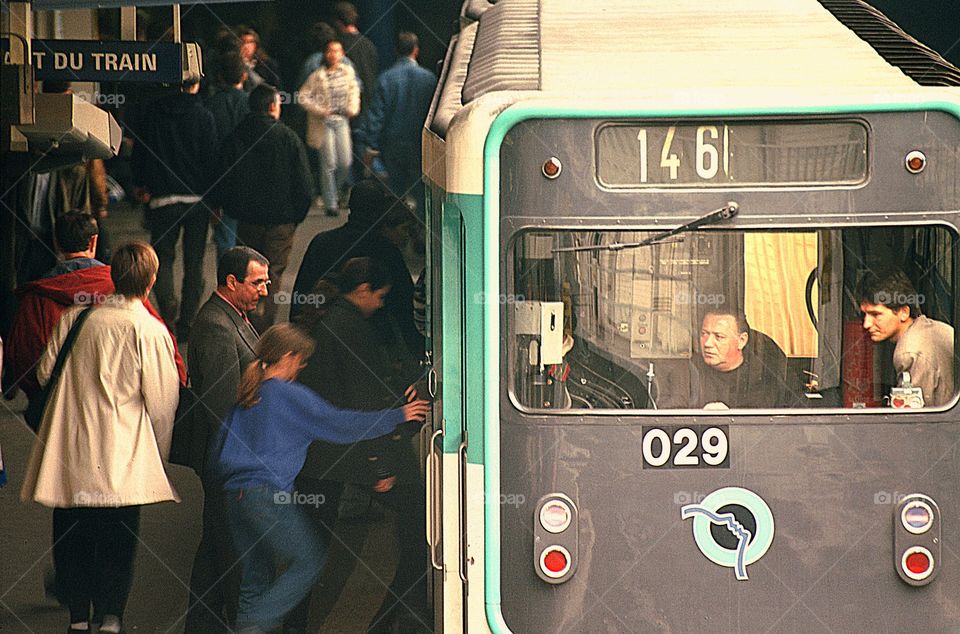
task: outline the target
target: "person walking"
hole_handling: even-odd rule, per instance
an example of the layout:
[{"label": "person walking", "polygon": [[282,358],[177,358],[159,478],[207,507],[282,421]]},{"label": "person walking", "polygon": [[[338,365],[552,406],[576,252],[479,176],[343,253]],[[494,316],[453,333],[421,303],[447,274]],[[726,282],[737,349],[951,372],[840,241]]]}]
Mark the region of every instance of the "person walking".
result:
[{"label": "person walking", "polygon": [[191,386],[200,401],[191,414],[203,417],[204,424],[191,427],[197,433],[190,441],[197,448],[192,454],[202,459],[190,465],[200,477],[204,493],[201,537],[193,563],[185,627],[185,634],[212,634],[228,631],[235,618],[239,578],[224,516],[222,490],[210,477],[203,460],[209,452],[209,443],[235,403],[242,372],[254,358],[254,351],[259,335],[247,316],[267,294],[269,261],[255,250],[241,246],[227,250],[218,262],[216,290],[198,312],[188,348]]},{"label": "person walking", "polygon": [[342,196],[352,162],[352,148],[350,122],[360,111],[360,93],[354,69],[344,63],[344,47],[337,39],[326,43],[324,54],[324,65],[312,73],[300,88],[298,100],[307,113],[307,142],[310,147],[319,151],[321,168],[321,191],[327,215],[336,216],[339,212],[339,200]]},{"label": "person walking", "polygon": [[37,375],[41,385],[47,384],[67,335],[85,310],[91,311],[79,330],[57,382],[51,390],[25,474],[20,498],[54,508],[54,557],[70,617],[69,632],[89,631],[91,622],[100,624],[100,633],[119,633],[132,579],[142,505],[180,500],[165,472],[163,462],[169,450],[179,388],[172,339],[162,324],[146,311],[143,303],[155,283],[159,264],[155,251],[143,241],[120,246],[113,256],[111,274],[116,291],[100,307],[74,307],[65,312],[40,360]]},{"label": "person walking", "polygon": [[213,448],[214,469],[226,495],[226,517],[235,551],[243,556],[237,630],[243,634],[265,633],[281,624],[283,617],[305,596],[322,571],[326,558],[326,545],[321,541],[292,491],[294,480],[305,462],[308,444],[316,438],[343,444],[384,435],[406,420],[424,420],[429,403],[411,398],[403,407],[374,412],[340,411],[307,387],[294,381],[314,350],[314,342],[296,326],[281,323],[268,329],[257,343],[255,360],[244,371],[238,392],[238,403],[226,419]]},{"label": "person walking", "polygon": [[[280,95],[276,88],[262,83],[250,93],[250,113],[221,144],[221,178],[212,192],[212,199],[228,216],[239,220],[237,243],[253,248],[270,261],[269,276],[276,288],[280,286],[289,258],[297,225],[305,218],[313,199],[313,186],[304,146],[295,133],[279,120],[281,111]],[[273,323],[278,307],[272,296],[249,317],[260,332]]]}]

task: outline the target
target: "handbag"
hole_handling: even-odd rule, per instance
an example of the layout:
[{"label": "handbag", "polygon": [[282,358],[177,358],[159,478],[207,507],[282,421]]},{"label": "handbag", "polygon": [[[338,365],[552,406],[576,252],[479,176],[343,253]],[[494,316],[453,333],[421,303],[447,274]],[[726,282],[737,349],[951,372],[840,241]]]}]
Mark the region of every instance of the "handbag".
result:
[{"label": "handbag", "polygon": [[180,390],[179,401],[175,417],[168,463],[175,464],[192,468],[198,475],[202,476],[207,447],[207,438],[209,434],[208,413],[206,407],[193,389],[188,386],[182,386]]},{"label": "handbag", "polygon": [[49,397],[58,381],[67,357],[79,333],[81,326],[89,315],[92,307],[87,307],[81,311],[77,319],[69,331],[59,352],[49,379],[36,396],[30,400],[23,414],[26,423],[34,433],[38,432]]}]

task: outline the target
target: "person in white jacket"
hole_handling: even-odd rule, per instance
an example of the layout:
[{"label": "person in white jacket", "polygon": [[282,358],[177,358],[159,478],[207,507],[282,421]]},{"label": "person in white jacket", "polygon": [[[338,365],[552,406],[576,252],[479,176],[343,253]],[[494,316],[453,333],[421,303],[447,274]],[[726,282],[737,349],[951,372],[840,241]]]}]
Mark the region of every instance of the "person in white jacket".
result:
[{"label": "person in white jacket", "polygon": [[[168,479],[163,464],[170,447],[179,389],[172,337],[162,323],[148,312],[143,304],[155,282],[159,262],[153,249],[142,241],[120,246],[113,256],[111,276],[116,290],[91,312],[79,330],[56,385],[52,386],[26,472],[20,498],[54,508],[54,562],[59,586],[70,613],[70,631],[87,631],[90,622],[101,623],[100,632],[118,632],[131,585],[141,505],[180,499]],[[64,340],[84,307],[78,305],[63,314],[39,362],[36,374],[40,384],[47,384]]]},{"label": "person in white jacket", "polygon": [[321,185],[322,198],[327,214],[333,216],[338,215],[338,198],[346,184],[352,160],[352,145],[349,121],[360,112],[360,92],[354,68],[343,63],[344,51],[342,44],[335,39],[326,44],[324,55],[324,64],[309,76],[298,92],[299,103],[307,113],[307,145],[320,153]]}]

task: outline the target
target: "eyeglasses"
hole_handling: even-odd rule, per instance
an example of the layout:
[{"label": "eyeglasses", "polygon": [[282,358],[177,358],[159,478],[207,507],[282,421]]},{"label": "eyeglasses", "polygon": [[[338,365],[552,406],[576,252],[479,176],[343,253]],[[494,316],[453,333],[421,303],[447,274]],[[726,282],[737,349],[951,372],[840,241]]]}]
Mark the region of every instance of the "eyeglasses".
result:
[{"label": "eyeglasses", "polygon": [[245,280],[245,283],[249,284],[255,288],[268,288],[272,283],[272,281],[268,279],[257,279],[255,280]]}]

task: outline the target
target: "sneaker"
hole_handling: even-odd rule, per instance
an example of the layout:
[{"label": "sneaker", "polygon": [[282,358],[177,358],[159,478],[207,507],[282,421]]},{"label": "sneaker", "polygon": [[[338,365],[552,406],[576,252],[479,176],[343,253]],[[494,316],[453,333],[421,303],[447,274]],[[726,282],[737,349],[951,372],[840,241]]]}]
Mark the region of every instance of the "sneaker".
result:
[{"label": "sneaker", "polygon": [[332,217],[337,217],[339,214],[339,209],[327,208],[325,211],[326,215]]}]

